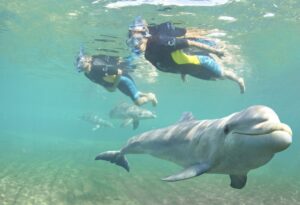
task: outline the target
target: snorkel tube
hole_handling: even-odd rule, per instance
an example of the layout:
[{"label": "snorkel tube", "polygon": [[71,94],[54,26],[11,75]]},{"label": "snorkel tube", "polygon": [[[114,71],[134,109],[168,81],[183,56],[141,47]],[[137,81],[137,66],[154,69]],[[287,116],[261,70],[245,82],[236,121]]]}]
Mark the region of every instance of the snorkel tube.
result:
[{"label": "snorkel tube", "polygon": [[75,66],[76,66],[78,72],[82,72],[83,71],[84,61],[85,61],[84,50],[83,46],[81,44],[79,52],[76,58]]}]

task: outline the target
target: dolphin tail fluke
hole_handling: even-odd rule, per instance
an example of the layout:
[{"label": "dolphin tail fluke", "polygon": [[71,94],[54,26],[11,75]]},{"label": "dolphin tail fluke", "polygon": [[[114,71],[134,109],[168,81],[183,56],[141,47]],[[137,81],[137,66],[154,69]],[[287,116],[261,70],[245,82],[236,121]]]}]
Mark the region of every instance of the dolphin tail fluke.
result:
[{"label": "dolphin tail fluke", "polygon": [[210,167],[209,165],[205,163],[200,163],[202,164],[197,164],[189,167],[180,172],[180,173],[172,175],[168,177],[161,179],[164,181],[171,182],[180,181],[178,180],[183,180],[198,176],[208,171]]},{"label": "dolphin tail fluke", "polygon": [[98,154],[95,158],[95,160],[103,160],[108,161],[122,167],[129,172],[129,165],[127,160],[123,154],[119,151],[108,151]]}]

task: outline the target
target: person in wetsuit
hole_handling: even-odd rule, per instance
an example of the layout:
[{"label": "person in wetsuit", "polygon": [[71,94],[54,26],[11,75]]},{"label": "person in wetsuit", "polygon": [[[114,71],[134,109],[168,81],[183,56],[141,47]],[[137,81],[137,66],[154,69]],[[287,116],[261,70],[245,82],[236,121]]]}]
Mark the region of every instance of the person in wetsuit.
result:
[{"label": "person in wetsuit", "polygon": [[[141,53],[140,49],[136,48],[136,42],[131,41],[134,39],[134,35],[138,34],[142,34],[146,37],[164,36],[173,37],[183,37],[203,44],[202,46],[209,45],[207,46],[216,47],[217,45],[214,39],[209,38],[205,35],[218,31],[216,29],[212,30],[206,30],[195,28],[186,28],[176,27],[173,23],[169,22],[162,23],[157,25],[149,25],[141,16],[137,16],[134,20],[129,26],[128,31],[128,38],[126,43],[131,51],[130,55],[125,58],[128,63],[135,66],[134,62],[140,57]],[[208,53],[204,51],[203,53]],[[199,51],[196,52],[199,53]]]},{"label": "person in wetsuit", "polygon": [[76,60],[76,66],[79,72],[84,72],[85,76],[93,82],[102,86],[107,90],[111,92],[115,91],[117,87],[121,92],[130,97],[135,104],[140,106],[150,101],[154,107],[157,103],[156,95],[152,93],[143,93],[138,90],[135,83],[131,77],[128,73],[124,72],[123,68],[126,67],[125,62],[121,62],[121,58],[112,56],[100,55],[89,56],[83,54],[83,49],[81,49],[79,54]]},{"label": "person in wetsuit", "polygon": [[[160,34],[152,35],[148,32],[135,30],[127,41],[127,43],[130,47],[132,51],[139,54],[144,53],[145,58],[154,66],[159,70],[164,72],[177,73],[181,74],[182,79],[185,80],[186,73],[187,74],[204,80],[229,79],[235,82],[239,85],[241,93],[245,93],[245,86],[243,78],[239,77],[232,71],[221,68],[211,55],[214,54],[221,58],[225,53],[221,50],[217,49],[211,45],[188,38],[177,38],[176,36],[166,35],[166,30]],[[194,46],[200,49],[205,53],[197,55],[187,55],[182,49]],[[170,28],[169,33],[177,34],[176,29]]]}]

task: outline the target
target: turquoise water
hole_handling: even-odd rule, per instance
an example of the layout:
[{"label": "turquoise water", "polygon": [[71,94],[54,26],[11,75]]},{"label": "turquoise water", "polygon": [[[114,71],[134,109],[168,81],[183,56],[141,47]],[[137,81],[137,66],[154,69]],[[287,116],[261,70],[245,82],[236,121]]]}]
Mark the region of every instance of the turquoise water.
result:
[{"label": "turquoise water", "polygon": [[[0,1],[0,127],[0,204],[129,204],[300,204],[300,155],[298,134],[300,130],[298,119],[300,113],[299,80],[300,4],[298,0],[278,1],[231,1],[224,5],[205,7],[197,6],[187,7],[148,5],[144,4],[114,9],[104,7],[113,1],[39,1],[27,0],[23,1]],[[123,101],[130,102],[128,98],[117,92],[112,94],[88,81],[82,74],[78,74],[73,65],[74,59],[80,45],[84,44],[90,54],[98,53],[125,56],[129,55],[125,42],[127,27],[134,17],[141,14],[151,23],[159,23],[170,20],[180,26],[199,27],[210,29],[218,28],[227,34],[223,40],[240,48],[238,53],[242,63],[234,69],[245,78],[247,89],[244,95],[239,94],[238,86],[228,80],[211,82],[198,80],[188,77],[188,82],[182,83],[179,76],[159,72],[154,84],[136,76],[135,80],[141,90],[155,92],[160,102],[155,109],[149,105],[143,106],[153,111],[158,115],[158,119],[143,121],[138,129],[134,131],[130,128],[105,128],[92,132],[92,125],[78,119],[82,114],[91,112],[109,120],[108,113],[112,107]],[[192,111],[198,119],[210,119],[222,117],[255,104],[261,104],[269,106],[275,110],[281,119],[293,129],[293,144],[286,150],[278,154],[266,165],[249,173],[247,186],[240,191],[229,187],[229,177],[225,175],[203,175],[193,179],[175,183],[160,182],[161,178],[182,169],[172,163],[145,155],[128,156],[132,171],[128,174],[120,168],[105,162],[97,162],[93,160],[96,154],[103,151],[118,149],[132,136],[154,128],[164,127],[177,121],[183,111]],[[231,16],[238,20],[232,22],[219,20],[219,16]],[[263,17],[268,13],[273,13],[274,17]],[[116,126],[121,122],[111,120]]]}]

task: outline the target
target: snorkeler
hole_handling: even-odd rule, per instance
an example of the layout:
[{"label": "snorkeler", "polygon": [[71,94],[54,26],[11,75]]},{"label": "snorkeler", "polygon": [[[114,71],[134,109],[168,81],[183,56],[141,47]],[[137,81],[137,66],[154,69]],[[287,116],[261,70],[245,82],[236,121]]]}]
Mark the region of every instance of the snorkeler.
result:
[{"label": "snorkeler", "polygon": [[[212,46],[186,38],[178,38],[173,36],[163,35],[156,35],[152,36],[150,33],[143,31],[139,32],[136,30],[127,41],[127,45],[131,48],[131,51],[137,54],[141,54],[144,53],[145,58],[154,66],[159,70],[164,72],[177,73],[181,74],[182,81],[185,81],[185,76],[188,74],[197,78],[206,80],[227,79],[234,81],[239,85],[241,94],[245,92],[245,86],[243,78],[239,77],[232,71],[223,69],[213,58],[210,54],[215,54],[220,58],[224,56],[224,52]],[[197,47],[203,52],[198,55],[189,55],[182,50],[189,47]]]},{"label": "snorkeler", "polygon": [[125,63],[121,61],[121,58],[113,56],[100,55],[96,55],[92,56],[84,55],[83,49],[81,48],[79,53],[76,59],[76,66],[79,72],[83,71],[86,77],[92,81],[102,86],[107,90],[111,92],[115,91],[117,87],[121,92],[130,97],[135,104],[139,106],[144,104],[150,101],[154,107],[155,105],[156,107],[157,101],[155,94],[151,93],[143,93],[138,91],[134,81],[129,74],[122,69],[126,67]]}]

